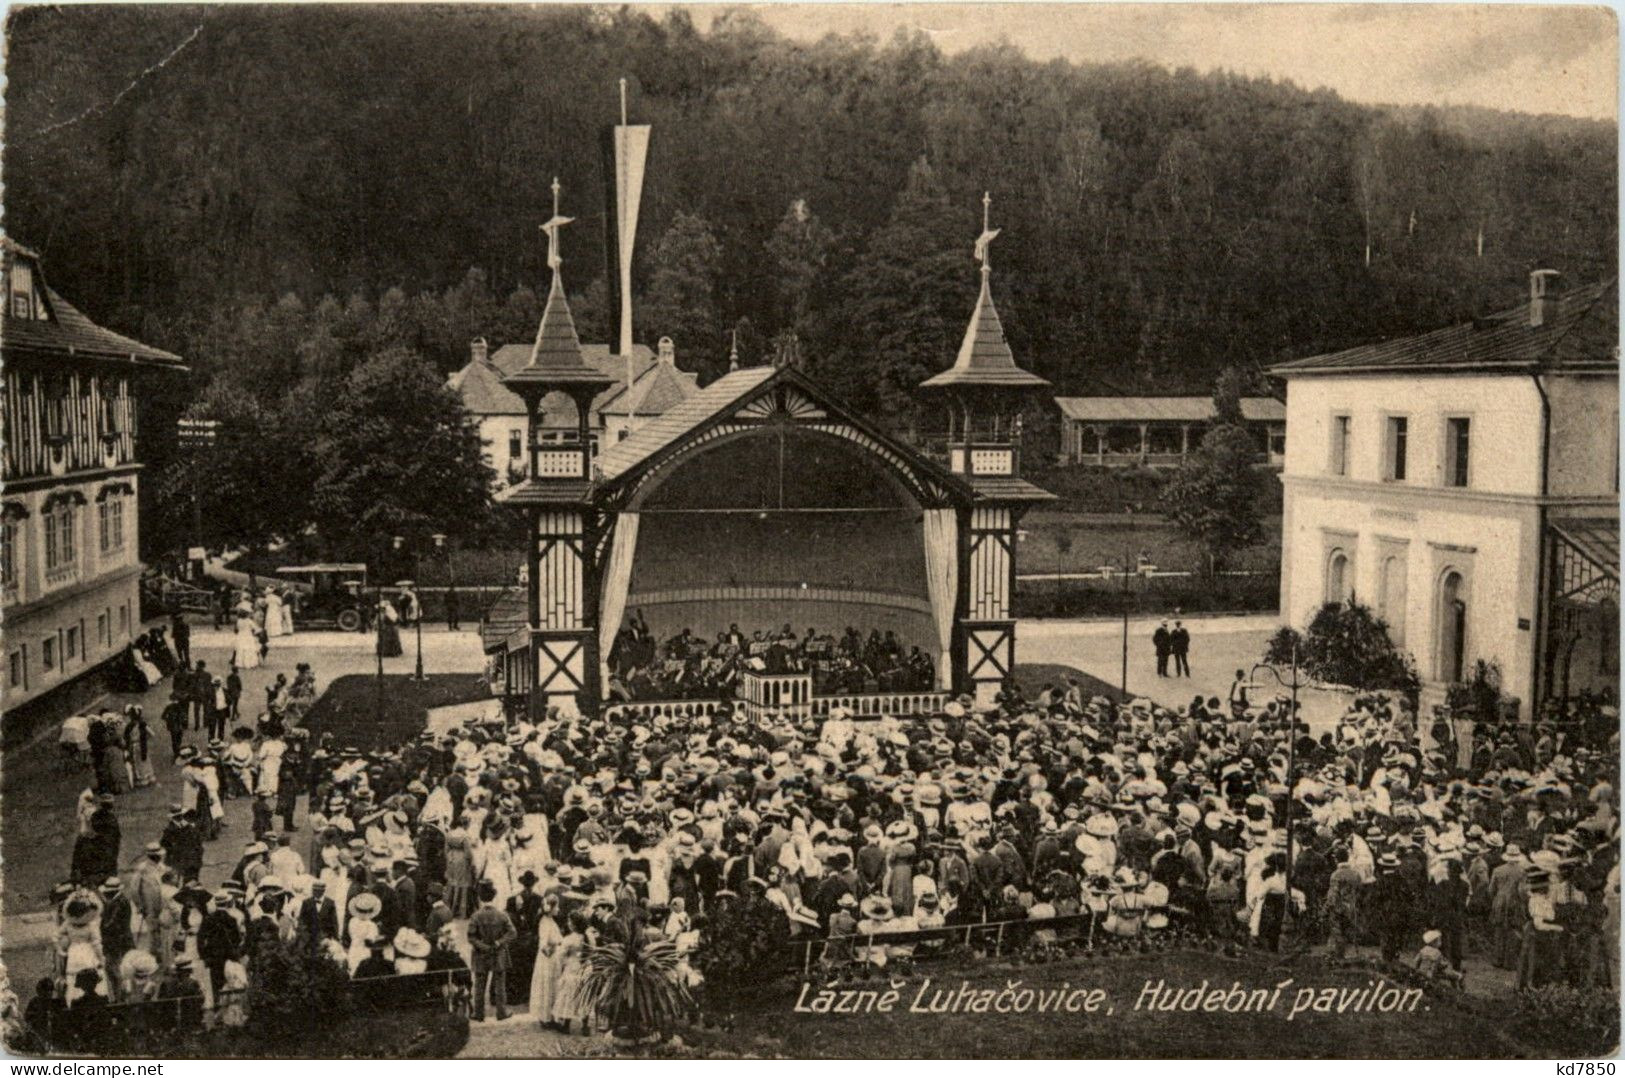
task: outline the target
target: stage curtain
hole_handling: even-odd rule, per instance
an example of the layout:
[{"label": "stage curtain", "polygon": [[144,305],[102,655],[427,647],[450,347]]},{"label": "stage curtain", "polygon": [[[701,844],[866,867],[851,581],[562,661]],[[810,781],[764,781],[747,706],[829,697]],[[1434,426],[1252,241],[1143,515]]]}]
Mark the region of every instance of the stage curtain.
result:
[{"label": "stage curtain", "polygon": [[923,514],[923,533],[927,584],[940,646],[939,678],[940,688],[952,688],[951,646],[957,593],[958,547],[956,510],[948,509],[926,509]]},{"label": "stage curtain", "polygon": [[602,698],[608,699],[610,684],[608,659],[625,612],[634,561],[639,525],[639,513],[624,513],[617,514],[609,557],[603,571],[599,623],[600,690]]}]

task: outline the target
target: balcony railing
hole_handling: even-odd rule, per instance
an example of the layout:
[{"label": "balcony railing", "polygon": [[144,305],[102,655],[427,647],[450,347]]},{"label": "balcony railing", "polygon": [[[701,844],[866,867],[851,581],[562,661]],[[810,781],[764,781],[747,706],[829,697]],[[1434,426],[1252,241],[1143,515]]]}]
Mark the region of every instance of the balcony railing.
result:
[{"label": "balcony railing", "polygon": [[79,566],[77,560],[76,561],[45,570],[44,579],[46,587],[53,588],[69,584],[77,580],[79,576]]}]

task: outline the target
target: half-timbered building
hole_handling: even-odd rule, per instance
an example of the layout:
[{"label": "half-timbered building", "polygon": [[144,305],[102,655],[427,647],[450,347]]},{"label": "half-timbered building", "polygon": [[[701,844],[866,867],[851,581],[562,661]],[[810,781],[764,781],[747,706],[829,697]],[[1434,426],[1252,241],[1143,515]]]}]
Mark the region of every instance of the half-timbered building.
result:
[{"label": "half-timbered building", "polygon": [[6,304],[0,319],[0,359],[3,363],[3,507],[0,512],[0,583],[3,587],[5,700],[8,711],[93,670],[124,648],[139,630],[137,397],[142,371],[155,368],[182,369],[181,358],[98,326],[45,284],[37,254],[14,242],[0,239]]}]

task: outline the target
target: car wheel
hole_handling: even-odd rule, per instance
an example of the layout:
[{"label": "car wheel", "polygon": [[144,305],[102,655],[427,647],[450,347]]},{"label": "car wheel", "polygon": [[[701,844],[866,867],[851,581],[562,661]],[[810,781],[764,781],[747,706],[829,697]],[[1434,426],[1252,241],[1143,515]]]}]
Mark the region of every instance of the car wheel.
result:
[{"label": "car wheel", "polygon": [[360,631],[362,620],[359,611],[353,608],[349,608],[340,611],[337,616],[337,625],[340,630],[350,632]]}]

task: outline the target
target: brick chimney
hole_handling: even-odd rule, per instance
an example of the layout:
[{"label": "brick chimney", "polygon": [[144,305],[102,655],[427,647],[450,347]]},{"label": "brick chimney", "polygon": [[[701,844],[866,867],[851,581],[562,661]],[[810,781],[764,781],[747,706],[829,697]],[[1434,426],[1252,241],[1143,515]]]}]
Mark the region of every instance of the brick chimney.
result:
[{"label": "brick chimney", "polygon": [[488,341],[482,337],[477,337],[471,341],[471,360],[475,363],[484,363],[488,361]]},{"label": "brick chimney", "polygon": [[671,337],[661,337],[658,342],[658,351],[657,356],[659,361],[666,364],[675,365],[675,345]]},{"label": "brick chimney", "polygon": [[1529,324],[1531,328],[1538,328],[1554,320],[1561,294],[1561,277],[1558,271],[1550,269],[1537,269],[1530,272],[1530,303]]}]

